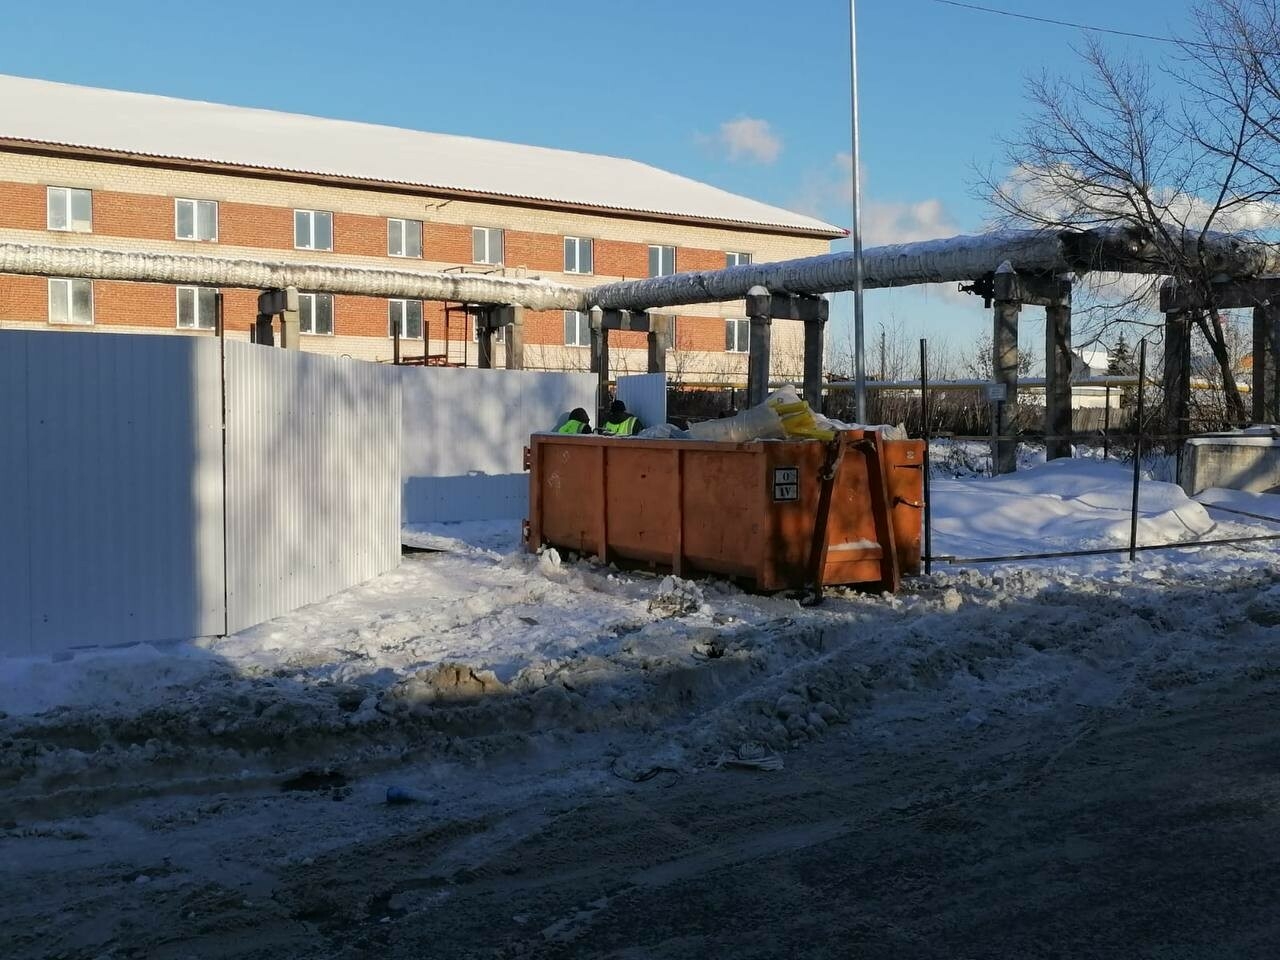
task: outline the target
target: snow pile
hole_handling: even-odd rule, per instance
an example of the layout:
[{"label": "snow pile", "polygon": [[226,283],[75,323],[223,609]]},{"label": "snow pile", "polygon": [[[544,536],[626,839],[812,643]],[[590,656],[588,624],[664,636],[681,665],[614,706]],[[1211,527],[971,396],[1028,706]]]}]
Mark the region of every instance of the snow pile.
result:
[{"label": "snow pile", "polygon": [[[933,546],[936,555],[985,556],[1122,546],[1129,542],[1132,472],[1125,465],[1061,459],[1007,475],[963,481],[935,479],[931,488],[933,500]],[[1146,480],[1140,486],[1138,536],[1139,544],[1166,544],[1196,539],[1210,533],[1216,525],[1202,505],[1187,497],[1175,484]]]},{"label": "snow pile", "polygon": [[1213,487],[1204,490],[1196,495],[1196,500],[1210,507],[1218,507],[1224,511],[1237,512],[1257,518],[1270,518],[1280,523],[1280,494],[1271,494]]}]

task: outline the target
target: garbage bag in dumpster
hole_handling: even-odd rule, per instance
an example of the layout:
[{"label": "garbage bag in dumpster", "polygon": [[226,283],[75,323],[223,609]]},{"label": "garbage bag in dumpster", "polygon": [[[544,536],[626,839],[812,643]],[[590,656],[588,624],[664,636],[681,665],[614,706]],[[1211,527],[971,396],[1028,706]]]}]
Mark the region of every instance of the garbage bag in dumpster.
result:
[{"label": "garbage bag in dumpster", "polygon": [[871,584],[894,591],[902,574],[919,572],[923,500],[923,442],[916,440],[885,441],[874,431],[845,430],[829,443],[812,440],[769,440],[740,443],[634,439],[622,444],[602,437],[534,434],[525,463],[530,471],[530,513],[524,536],[529,550],[548,545],[604,559],[659,566],[684,576],[700,572],[739,578],[764,591],[841,584]]}]

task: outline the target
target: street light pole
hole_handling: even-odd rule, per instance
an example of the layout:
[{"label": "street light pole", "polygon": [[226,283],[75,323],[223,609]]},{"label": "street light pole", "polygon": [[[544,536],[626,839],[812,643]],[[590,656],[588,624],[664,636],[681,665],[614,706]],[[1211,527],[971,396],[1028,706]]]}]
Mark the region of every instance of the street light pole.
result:
[{"label": "street light pole", "polygon": [[850,44],[852,159],[852,227],[851,234],[854,259],[854,315],[856,415],[859,423],[866,423],[867,416],[863,292],[863,261],[860,214],[861,203],[856,30],[856,0],[849,1]]}]

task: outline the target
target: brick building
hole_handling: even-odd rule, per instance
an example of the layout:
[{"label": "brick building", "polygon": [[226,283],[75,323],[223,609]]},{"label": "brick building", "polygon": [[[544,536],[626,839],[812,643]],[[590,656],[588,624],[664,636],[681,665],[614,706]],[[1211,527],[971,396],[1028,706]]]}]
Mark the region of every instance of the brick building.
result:
[{"label": "brick building", "polygon": [[[199,250],[227,257],[356,265],[392,265],[546,278],[581,285],[820,254],[842,229],[636,162],[603,156],[0,76],[0,242],[181,254]],[[213,291],[207,288],[0,275],[0,326],[208,335],[213,327]],[[301,298],[302,349],[374,360],[391,358],[393,324],[399,324],[405,356],[432,354],[457,364],[477,363],[473,325],[463,305],[304,293]],[[745,377],[746,323],[742,303],[676,309],[675,338],[667,369],[678,379],[740,380]],[[587,369],[586,316],[559,311],[525,313],[525,367]],[[225,290],[224,313],[228,335],[245,336],[256,312],[256,290]],[[788,375],[800,368],[800,325],[774,324],[774,372]],[[624,333],[613,337],[615,371],[644,370],[643,335]]]}]

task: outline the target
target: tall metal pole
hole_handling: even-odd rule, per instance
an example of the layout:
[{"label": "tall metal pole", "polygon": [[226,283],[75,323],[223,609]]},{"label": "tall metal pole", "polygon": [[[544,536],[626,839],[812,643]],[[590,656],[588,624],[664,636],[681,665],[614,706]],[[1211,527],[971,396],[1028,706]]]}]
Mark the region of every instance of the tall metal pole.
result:
[{"label": "tall metal pole", "polygon": [[930,442],[930,413],[928,397],[928,354],[927,339],[922,338],[920,342],[920,369],[922,432],[924,444],[923,462],[924,532],[924,570],[926,575],[931,574],[932,554],[931,523],[931,504],[930,473],[931,467],[929,450]]},{"label": "tall metal pole", "polygon": [[860,216],[861,200],[856,38],[856,0],[850,0],[849,12],[850,30],[852,165],[852,245],[854,256],[854,291],[855,380],[856,414],[859,423],[865,424],[867,419],[863,294],[863,275],[864,271]]},{"label": "tall metal pole", "polygon": [[1146,363],[1146,337],[1139,344],[1137,415],[1137,427],[1135,431],[1134,450],[1129,558],[1131,563],[1136,561],[1138,512],[1142,453],[1142,435],[1144,423],[1144,394]]}]

